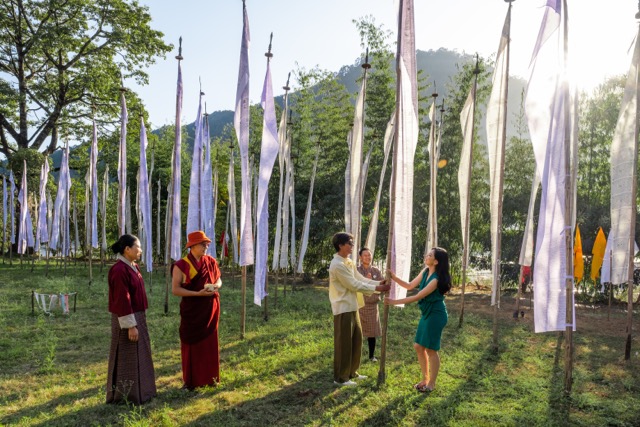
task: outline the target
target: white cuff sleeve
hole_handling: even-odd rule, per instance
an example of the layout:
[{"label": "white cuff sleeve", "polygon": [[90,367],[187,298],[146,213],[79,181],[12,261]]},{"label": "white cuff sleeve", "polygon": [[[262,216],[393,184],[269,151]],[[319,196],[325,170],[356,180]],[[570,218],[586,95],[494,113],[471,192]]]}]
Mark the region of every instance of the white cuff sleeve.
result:
[{"label": "white cuff sleeve", "polygon": [[133,313],[128,315],[124,316],[118,318],[119,324],[121,329],[128,329],[137,326],[137,322]]}]

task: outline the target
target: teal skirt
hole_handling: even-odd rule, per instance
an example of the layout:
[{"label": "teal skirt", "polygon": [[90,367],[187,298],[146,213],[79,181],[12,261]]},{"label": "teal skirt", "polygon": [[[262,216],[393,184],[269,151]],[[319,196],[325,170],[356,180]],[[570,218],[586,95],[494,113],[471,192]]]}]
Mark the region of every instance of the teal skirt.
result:
[{"label": "teal skirt", "polygon": [[416,333],[415,342],[416,343],[428,349],[437,351],[440,350],[442,332],[448,321],[448,316],[444,301],[439,301],[431,304],[428,310],[425,310],[420,319]]}]

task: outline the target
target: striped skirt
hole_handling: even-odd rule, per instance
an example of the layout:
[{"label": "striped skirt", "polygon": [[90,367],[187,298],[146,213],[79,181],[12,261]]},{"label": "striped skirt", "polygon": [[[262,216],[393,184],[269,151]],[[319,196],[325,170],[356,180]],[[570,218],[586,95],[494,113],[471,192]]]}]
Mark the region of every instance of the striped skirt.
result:
[{"label": "striped skirt", "polygon": [[114,403],[126,401],[136,404],[144,403],[156,395],[155,374],[151,354],[151,348],[146,319],[145,312],[135,312],[139,337],[138,342],[131,342],[128,337],[128,330],[119,328],[118,316],[112,313],[111,329],[112,335],[108,367],[106,403]]}]

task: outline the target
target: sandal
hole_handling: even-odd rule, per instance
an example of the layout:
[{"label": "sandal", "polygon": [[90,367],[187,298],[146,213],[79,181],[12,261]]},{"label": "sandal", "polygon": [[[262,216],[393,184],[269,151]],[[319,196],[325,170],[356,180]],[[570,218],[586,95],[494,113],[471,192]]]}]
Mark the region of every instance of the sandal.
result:
[{"label": "sandal", "polygon": [[418,390],[423,387],[427,385],[420,382],[418,383],[414,384],[413,387],[416,390]]},{"label": "sandal", "polygon": [[416,390],[421,393],[426,393],[431,392],[434,390],[430,388],[426,385],[422,385],[424,386],[418,386],[417,385]]}]

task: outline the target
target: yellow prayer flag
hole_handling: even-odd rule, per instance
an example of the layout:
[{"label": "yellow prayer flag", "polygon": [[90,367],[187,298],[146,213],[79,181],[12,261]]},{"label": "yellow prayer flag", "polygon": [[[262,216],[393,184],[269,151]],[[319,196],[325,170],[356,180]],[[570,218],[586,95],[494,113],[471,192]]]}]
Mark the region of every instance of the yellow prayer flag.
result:
[{"label": "yellow prayer flag", "polygon": [[592,249],[591,277],[595,281],[600,275],[600,269],[602,265],[604,257],[606,246],[606,239],[603,231],[600,226]]},{"label": "yellow prayer flag", "polygon": [[582,280],[584,273],[584,266],[582,246],[580,233],[579,226],[576,226],[576,230],[574,246],[573,250],[574,254],[574,275],[576,282],[580,282]]}]

